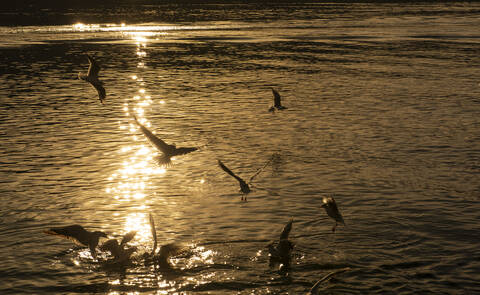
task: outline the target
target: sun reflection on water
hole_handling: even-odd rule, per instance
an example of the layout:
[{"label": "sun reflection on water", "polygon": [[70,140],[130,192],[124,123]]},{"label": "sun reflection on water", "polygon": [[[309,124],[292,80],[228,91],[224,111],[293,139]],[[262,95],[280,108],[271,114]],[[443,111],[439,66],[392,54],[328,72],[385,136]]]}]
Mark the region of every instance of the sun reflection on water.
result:
[{"label": "sun reflection on water", "polygon": [[135,213],[131,213],[126,217],[124,227],[125,232],[136,231],[135,242],[142,244],[147,244],[151,243],[152,239],[148,213],[144,212],[137,212]]}]

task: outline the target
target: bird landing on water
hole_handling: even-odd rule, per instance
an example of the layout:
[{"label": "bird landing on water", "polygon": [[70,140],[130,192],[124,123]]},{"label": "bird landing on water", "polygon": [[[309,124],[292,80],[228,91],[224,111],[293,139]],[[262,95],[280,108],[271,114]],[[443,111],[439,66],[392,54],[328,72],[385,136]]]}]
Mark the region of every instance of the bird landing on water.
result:
[{"label": "bird landing on water", "polygon": [[57,236],[62,238],[71,240],[71,241],[80,246],[85,246],[89,247],[92,256],[96,261],[96,248],[99,242],[99,238],[105,238],[109,237],[103,232],[99,231],[93,231],[93,232],[86,230],[80,225],[71,225],[71,226],[52,228],[44,231],[44,233]]},{"label": "bird landing on water", "polygon": [[284,227],[281,234],[278,242],[271,242],[267,247],[269,254],[269,266],[272,267],[279,265],[279,273],[286,273],[290,269],[291,259],[291,253],[294,247],[294,243],[288,239],[290,231],[291,231],[293,223],[293,219],[291,219]]},{"label": "bird landing on water", "polygon": [[281,103],[281,97],[279,93],[273,87],[271,88],[274,98],[274,105],[269,108],[269,112],[274,112],[276,108],[278,110],[283,110],[288,108],[286,107],[284,107]]},{"label": "bird landing on water", "polygon": [[170,258],[186,253],[189,249],[189,247],[182,244],[174,242],[162,245],[158,252],[157,249],[158,242],[157,239],[157,234],[153,217],[150,213],[149,215],[149,220],[153,242],[153,247],[151,253],[144,253],[145,264],[153,264],[155,268],[159,268],[165,270],[172,270],[173,268],[170,262]]},{"label": "bird landing on water", "polygon": [[335,220],[335,226],[333,226],[332,231],[335,232],[336,227],[340,224],[347,226],[346,225],[342,216],[333,197],[323,197],[322,200],[323,204],[321,205],[325,210],[327,212],[328,216]]},{"label": "bird landing on water", "polygon": [[110,262],[120,265],[128,264],[131,262],[130,259],[131,255],[138,249],[135,246],[126,248],[124,247],[136,236],[136,231],[130,231],[123,236],[120,245],[116,239],[111,239],[102,244],[99,248],[103,251],[108,251],[112,254],[114,258]]},{"label": "bird landing on water", "polygon": [[103,88],[103,84],[104,83],[99,80],[98,76],[100,69],[101,69],[99,65],[89,54],[86,55],[89,61],[89,66],[88,70],[87,75],[82,74],[84,73],[79,72],[78,75],[78,79],[83,80],[91,84],[97,91],[99,99],[103,105],[106,97],[106,91],[104,87]]}]

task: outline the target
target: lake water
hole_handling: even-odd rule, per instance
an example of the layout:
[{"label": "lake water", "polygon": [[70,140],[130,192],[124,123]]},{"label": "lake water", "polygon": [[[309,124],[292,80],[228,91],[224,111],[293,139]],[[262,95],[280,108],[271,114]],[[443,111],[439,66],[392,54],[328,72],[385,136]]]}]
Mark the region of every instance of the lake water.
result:
[{"label": "lake water", "polygon": [[[160,5],[72,10],[46,10],[20,16],[17,21],[31,24],[0,26],[0,163],[1,198],[0,217],[0,294],[306,294],[313,284],[326,273],[348,267],[352,269],[321,285],[323,294],[480,294],[480,3],[405,4],[197,5]],[[106,252],[96,262],[87,249],[43,233],[43,229],[79,223],[89,230],[101,230],[116,238],[133,229],[138,232],[131,244],[138,247],[138,256],[152,248],[148,213],[154,215],[159,243],[179,242],[190,246],[190,254],[172,260],[174,270],[155,270],[139,261],[125,269],[105,269]],[[163,140],[182,146],[198,146],[200,150],[174,159],[170,167],[157,166],[156,153],[132,121],[133,113]],[[278,238],[283,227],[292,217],[294,221],[290,238],[295,244],[291,268],[287,276],[268,266],[267,243]],[[94,89],[76,76],[87,71],[87,52],[103,66],[100,76],[107,91],[106,104],[100,105]],[[217,166],[218,158],[246,180],[275,153],[275,160],[256,178],[247,202],[241,202],[238,183]],[[334,196],[347,225],[330,231],[334,223],[321,207],[322,196]],[[288,110],[268,113],[273,98],[270,87],[278,89]]]}]

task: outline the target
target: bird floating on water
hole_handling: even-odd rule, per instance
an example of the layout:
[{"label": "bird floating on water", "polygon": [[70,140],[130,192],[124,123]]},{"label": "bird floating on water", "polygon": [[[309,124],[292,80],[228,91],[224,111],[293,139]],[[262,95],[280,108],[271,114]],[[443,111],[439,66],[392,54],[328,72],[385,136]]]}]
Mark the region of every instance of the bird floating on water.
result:
[{"label": "bird floating on water", "polygon": [[218,160],[218,164],[222,170],[223,170],[233,177],[238,181],[240,186],[240,190],[243,194],[242,195],[241,200],[247,201],[247,196],[251,191],[249,184],[250,183],[251,183],[256,176],[262,172],[265,167],[272,161],[273,157],[271,157],[266,163],[251,176],[248,183],[240,177],[238,176],[234,173],[220,160]]},{"label": "bird floating on water", "polygon": [[289,240],[288,241],[289,234],[292,228],[293,220],[292,218],[284,227],[280,236],[278,243],[273,242],[267,245],[270,260],[270,265],[271,267],[277,264],[280,264],[280,272],[287,271],[290,267],[291,253],[295,245]]},{"label": "bird floating on water", "polygon": [[163,269],[171,269],[172,266],[169,260],[173,257],[180,255],[186,252],[189,249],[186,246],[175,242],[166,244],[161,246],[157,254],[156,252],[158,243],[157,240],[156,230],[154,221],[153,216],[149,213],[149,220],[153,241],[154,242],[152,252],[145,254],[145,261],[148,262],[153,263],[155,267],[159,267]]},{"label": "bird floating on water", "polygon": [[337,205],[333,197],[323,197],[322,202],[324,203],[320,206],[324,208],[328,215],[330,217],[335,220],[336,223],[334,227],[333,225],[332,231],[335,232],[335,230],[338,224],[346,225],[341,214],[338,209]]},{"label": "bird floating on water", "polygon": [[93,232],[86,230],[80,225],[72,225],[70,226],[53,228],[44,231],[44,233],[61,237],[72,241],[76,244],[82,246],[87,246],[90,250],[93,258],[96,259],[96,251],[95,249],[97,246],[101,237],[107,238],[108,237],[104,232],[98,231],[93,231]]},{"label": "bird floating on water", "polygon": [[271,89],[274,97],[274,104],[271,108],[270,106],[269,112],[274,112],[276,108],[278,110],[283,110],[288,108],[281,105],[281,97],[279,93],[272,87]]},{"label": "bird floating on water", "polygon": [[178,155],[184,155],[199,149],[196,147],[183,147],[177,148],[174,144],[170,145],[166,143],[162,140],[153,134],[152,132],[139,122],[135,115],[133,115],[135,122],[140,128],[143,134],[145,135],[152,145],[162,152],[163,155],[158,159],[160,165],[167,165],[171,164],[171,158]]},{"label": "bird floating on water", "polygon": [[99,99],[102,104],[104,104],[104,101],[106,97],[106,92],[102,82],[98,79],[98,74],[100,70],[101,69],[99,65],[89,54],[86,55],[89,61],[89,66],[88,70],[87,75],[82,74],[84,73],[79,72],[78,77],[79,79],[84,80],[88,82],[97,90]]},{"label": "bird floating on water", "polygon": [[130,258],[133,253],[137,250],[136,247],[125,248],[126,244],[132,240],[136,234],[136,231],[130,231],[124,235],[119,245],[117,239],[111,239],[102,244],[99,248],[103,251],[109,251],[114,257],[113,262],[116,263],[121,263],[121,264],[130,262]]}]

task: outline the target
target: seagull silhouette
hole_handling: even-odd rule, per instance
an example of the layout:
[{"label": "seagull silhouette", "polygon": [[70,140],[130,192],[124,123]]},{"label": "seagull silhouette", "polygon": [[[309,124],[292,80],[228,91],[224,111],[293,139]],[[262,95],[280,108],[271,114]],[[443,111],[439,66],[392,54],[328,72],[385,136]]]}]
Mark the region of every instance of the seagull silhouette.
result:
[{"label": "seagull silhouette", "polygon": [[269,263],[271,268],[275,265],[280,264],[280,273],[288,270],[290,266],[291,256],[291,252],[294,248],[294,244],[290,241],[288,239],[289,234],[292,228],[293,220],[292,218],[284,227],[280,236],[278,243],[274,242],[267,245],[268,250],[269,254]]},{"label": "seagull silhouette", "polygon": [[329,280],[331,278],[335,275],[351,270],[351,268],[347,267],[346,268],[340,269],[329,273],[316,282],[307,295],[320,295],[319,290],[322,282]]},{"label": "seagull silhouette", "polygon": [[84,80],[88,82],[97,90],[100,102],[103,104],[106,97],[106,92],[102,82],[98,79],[98,74],[100,70],[101,69],[99,65],[89,54],[86,55],[89,61],[89,66],[88,70],[87,75],[82,74],[81,71],[78,75],[78,79]]},{"label": "seagull silhouette", "polygon": [[111,239],[102,244],[99,248],[103,251],[108,251],[114,256],[113,263],[126,263],[130,262],[130,258],[132,254],[136,251],[136,247],[125,248],[126,244],[133,239],[136,234],[136,231],[131,231],[124,235],[119,245],[117,239]]},{"label": "seagull silhouette", "polygon": [[281,97],[279,93],[272,87],[271,89],[274,96],[274,104],[271,108],[270,106],[269,112],[273,112],[276,110],[274,109],[281,110],[287,109],[287,108],[281,105]]},{"label": "seagull silhouette", "polygon": [[273,157],[271,157],[266,163],[251,176],[248,183],[240,177],[238,176],[234,173],[220,160],[218,160],[218,164],[220,168],[233,177],[238,181],[240,186],[240,190],[243,194],[242,195],[241,200],[247,201],[247,196],[251,191],[249,184],[250,183],[251,183],[256,176],[261,173],[266,166],[272,161]]},{"label": "seagull silhouette", "polygon": [[183,147],[177,148],[174,144],[170,145],[166,143],[155,135],[143,125],[139,122],[135,115],[132,115],[136,123],[140,128],[142,132],[147,138],[153,146],[154,146],[164,154],[159,158],[159,165],[169,165],[171,162],[171,157],[179,155],[183,155],[197,150],[197,147]]},{"label": "seagull silhouette", "polygon": [[96,259],[96,252],[95,248],[97,247],[100,237],[108,238],[104,232],[99,231],[95,231],[91,232],[86,230],[80,225],[72,225],[70,226],[53,228],[44,231],[44,233],[61,237],[72,241],[76,244],[82,246],[87,246],[90,250],[93,258]]},{"label": "seagull silhouette", "polygon": [[330,217],[336,221],[335,227],[334,225],[331,231],[335,232],[335,230],[338,224],[346,225],[341,214],[338,209],[337,205],[333,197],[323,197],[322,202],[324,203],[320,206],[324,208],[328,215]]},{"label": "seagull silhouette", "polygon": [[156,268],[156,266],[165,269],[171,269],[172,267],[169,261],[170,258],[185,253],[188,249],[188,247],[175,242],[167,244],[161,246],[159,251],[156,254],[157,244],[157,238],[154,220],[152,215],[149,213],[149,219],[153,241],[154,241],[153,248],[151,253],[146,253],[145,258],[147,262],[152,262]]}]

